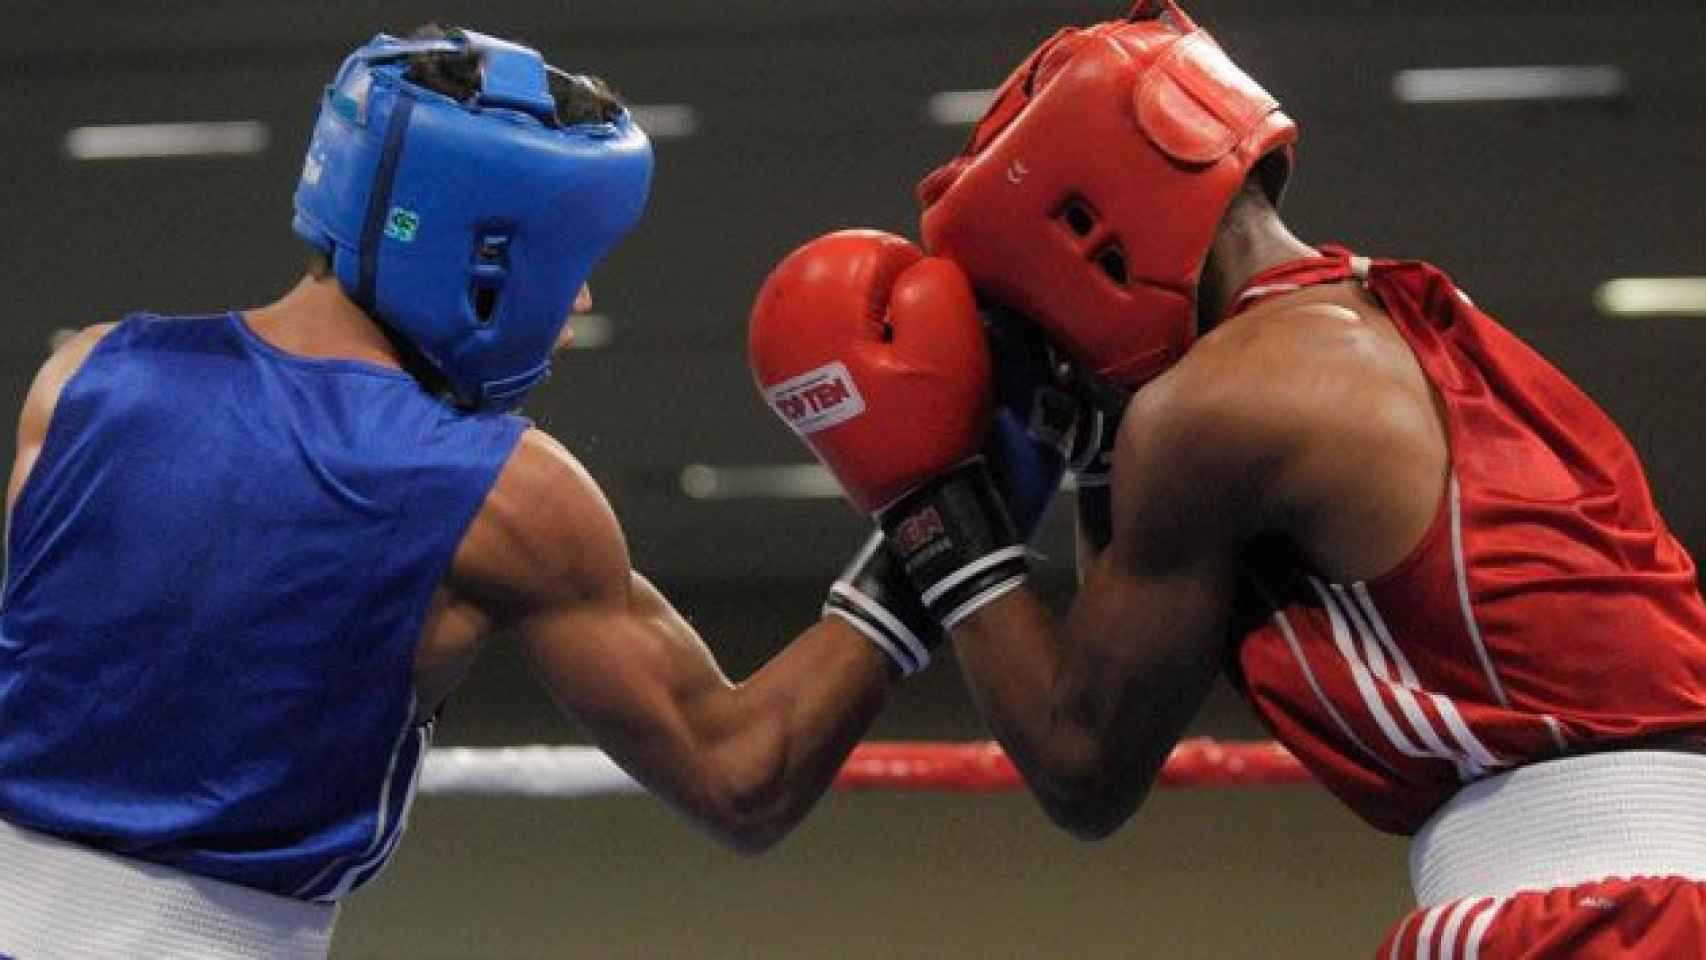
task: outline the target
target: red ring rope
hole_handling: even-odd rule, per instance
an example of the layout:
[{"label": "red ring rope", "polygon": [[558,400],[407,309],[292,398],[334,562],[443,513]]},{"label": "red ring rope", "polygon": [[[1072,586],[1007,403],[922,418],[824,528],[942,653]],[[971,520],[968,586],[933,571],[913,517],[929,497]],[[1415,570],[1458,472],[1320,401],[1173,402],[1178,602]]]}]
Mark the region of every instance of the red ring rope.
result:
[{"label": "red ring rope", "polygon": [[[548,796],[560,797],[639,792],[642,788],[609,757],[591,746],[520,745],[501,748],[435,747],[426,758],[420,785],[425,793]],[[869,742],[855,747],[834,784],[841,790],[896,790],[983,793],[1022,790],[1024,782],[1010,760],[995,743]],[[1256,787],[1309,783],[1312,778],[1284,748],[1272,742],[1221,742],[1200,738],[1181,741],[1165,764],[1158,783],[1165,788]]]},{"label": "red ring rope", "polygon": [[[1000,792],[1021,788],[1024,781],[1008,756],[993,742],[952,743],[946,742],[867,742],[855,748],[834,783],[841,790],[880,789],[937,790],[955,792]],[[1313,778],[1283,746],[1273,742],[1222,742],[1202,737],[1181,741],[1165,763],[1158,785],[1173,788],[1295,785],[1313,783]]]}]

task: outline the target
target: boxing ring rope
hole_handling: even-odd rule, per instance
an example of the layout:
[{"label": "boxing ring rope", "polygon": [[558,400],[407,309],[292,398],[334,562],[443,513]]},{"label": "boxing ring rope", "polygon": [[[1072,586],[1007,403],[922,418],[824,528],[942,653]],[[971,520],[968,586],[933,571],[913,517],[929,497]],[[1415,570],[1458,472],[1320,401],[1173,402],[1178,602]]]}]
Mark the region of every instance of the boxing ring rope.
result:
[{"label": "boxing ring rope", "polygon": [[[425,793],[444,795],[514,795],[538,797],[574,797],[643,792],[643,788],[600,751],[593,747],[536,745],[496,748],[437,748],[428,753],[419,788]],[[995,793],[1022,789],[1023,781],[1012,762],[994,742],[873,742],[857,745],[833,783],[837,790],[893,790],[962,793]],[[1306,784],[1314,779],[1285,748],[1274,742],[1221,742],[1203,737],[1181,741],[1163,767],[1158,785],[1171,788],[1260,787]]]}]

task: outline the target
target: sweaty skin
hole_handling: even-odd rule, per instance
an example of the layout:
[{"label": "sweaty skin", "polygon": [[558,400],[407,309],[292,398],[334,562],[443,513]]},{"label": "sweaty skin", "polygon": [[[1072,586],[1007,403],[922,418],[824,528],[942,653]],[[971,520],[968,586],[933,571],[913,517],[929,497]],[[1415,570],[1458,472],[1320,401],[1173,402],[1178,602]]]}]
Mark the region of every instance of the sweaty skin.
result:
[{"label": "sweaty skin", "polygon": [[[1227,321],[1200,340],[1175,367],[1137,393],[1127,410],[1114,450],[1112,541],[1088,562],[1083,583],[1063,623],[1058,625],[1027,588],[1015,591],[966,621],[953,635],[957,655],[985,718],[1056,823],[1082,837],[1106,837],[1136,810],[1228,657],[1239,558],[1252,539],[1274,535],[1287,537],[1322,575],[1338,583],[1372,579],[1396,566],[1424,536],[1446,492],[1449,453],[1443,418],[1421,367],[1385,312],[1355,281],[1299,290]],[[1255,270],[1229,271],[1232,288]]]},{"label": "sweaty skin", "polygon": [[[632,570],[622,530],[596,482],[561,444],[537,429],[526,430],[462,542],[429,610],[415,656],[414,673],[421,720],[436,711],[492,635],[511,636],[526,652],[553,699],[638,781],[739,851],[760,852],[787,833],[821,795],[886,700],[891,681],[882,655],[843,621],[831,617],[809,628],[749,679],[737,684],[728,680],[699,636],[652,585]],[[384,335],[331,281],[306,278],[280,301],[243,315],[253,332],[285,352],[402,367]],[[61,390],[112,324],[90,327],[61,346],[39,370],[19,418],[17,453],[7,492],[8,511],[38,457]],[[590,293],[582,288],[575,312],[590,309]]]}]

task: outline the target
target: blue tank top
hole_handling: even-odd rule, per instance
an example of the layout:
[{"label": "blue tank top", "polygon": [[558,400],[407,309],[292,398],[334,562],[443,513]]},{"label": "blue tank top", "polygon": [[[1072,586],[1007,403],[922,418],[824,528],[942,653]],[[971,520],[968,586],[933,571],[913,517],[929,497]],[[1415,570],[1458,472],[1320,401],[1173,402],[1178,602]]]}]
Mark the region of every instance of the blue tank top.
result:
[{"label": "blue tank top", "polygon": [[140,314],[126,318],[99,343],[63,390],[39,457],[9,517],[6,581],[0,608],[0,816],[12,823],[187,871],[301,899],[335,900],[378,873],[401,835],[431,728],[414,722],[412,662],[432,594],[527,422],[513,416],[460,414],[427,394],[408,374],[359,362],[291,356],[258,339],[237,315],[177,319]]}]

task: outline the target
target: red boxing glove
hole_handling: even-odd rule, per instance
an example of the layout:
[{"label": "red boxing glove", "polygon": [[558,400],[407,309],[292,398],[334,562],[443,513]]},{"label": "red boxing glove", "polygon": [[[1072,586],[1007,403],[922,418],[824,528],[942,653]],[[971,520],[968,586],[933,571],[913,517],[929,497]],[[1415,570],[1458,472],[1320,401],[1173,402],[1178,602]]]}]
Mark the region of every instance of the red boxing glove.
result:
[{"label": "red boxing glove", "polygon": [[757,384],[774,410],[834,473],[858,509],[873,514],[914,487],[973,456],[982,445],[992,408],[991,366],[974,296],[962,271],[949,260],[925,257],[918,247],[901,237],[871,230],[847,230],[815,239],[792,253],[769,275],[756,300],[749,327],[749,359]]},{"label": "red boxing glove", "polygon": [[[984,442],[993,406],[992,366],[974,295],[961,269],[947,260],[926,257],[904,238],[872,231],[845,231],[820,238],[795,251],[774,270],[757,296],[749,332],[749,357],[758,386],[779,416],[807,443],[838,479],[857,508],[878,515],[888,555],[868,548],[833,590],[825,613],[845,618],[890,656],[901,673],[912,673],[928,663],[928,646],[941,633],[917,622],[927,617],[948,629],[1024,581],[1025,555],[978,451]],[[909,582],[917,596],[901,596]]]}]

